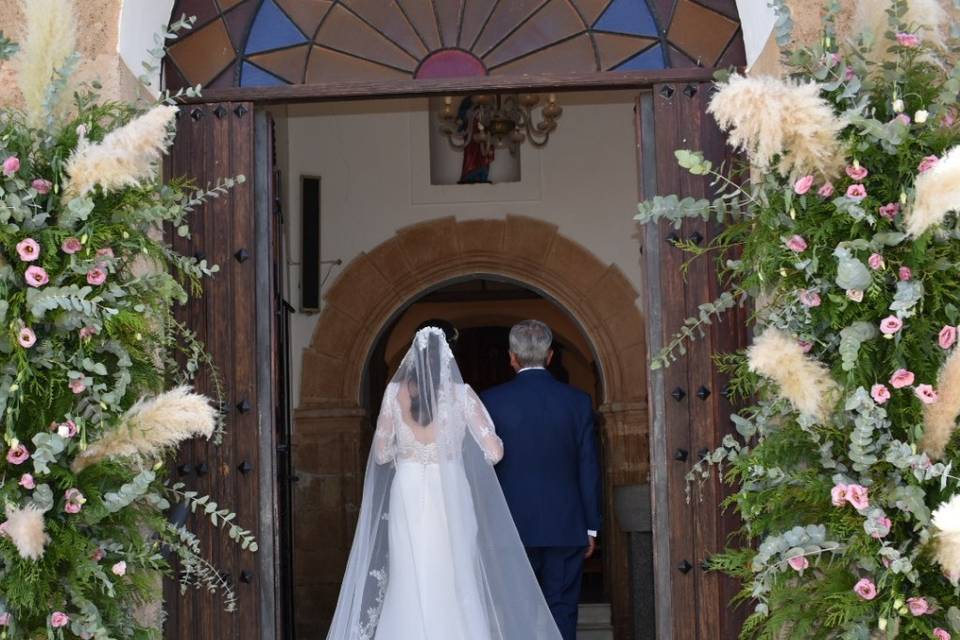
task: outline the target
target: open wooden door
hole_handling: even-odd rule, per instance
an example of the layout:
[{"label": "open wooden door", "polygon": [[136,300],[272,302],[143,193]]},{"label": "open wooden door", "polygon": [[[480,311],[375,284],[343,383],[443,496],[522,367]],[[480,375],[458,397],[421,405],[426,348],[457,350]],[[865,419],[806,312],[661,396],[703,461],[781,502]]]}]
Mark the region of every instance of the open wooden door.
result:
[{"label": "open wooden door", "polygon": [[[221,267],[219,272],[205,283],[203,292],[178,313],[209,350],[221,376],[221,408],[227,421],[222,446],[196,441],[182,449],[174,478],[236,512],[239,525],[257,534],[259,553],[240,550],[223,531],[214,529],[202,514],[189,515],[192,529],[198,532],[205,556],[237,593],[236,613],[225,612],[220,597],[201,591],[190,591],[181,597],[177,583],[169,582],[164,589],[169,616],[164,630],[167,638],[259,640],[278,637],[275,528],[276,516],[276,404],[281,374],[277,326],[279,298],[275,290],[272,184],[272,132],[267,114],[255,113],[251,102],[188,105],[182,108],[178,120],[176,140],[166,165],[166,178],[189,177],[199,188],[208,186],[225,177],[245,175],[246,182],[220,198],[211,201],[193,214],[191,239],[174,238],[174,246],[184,254],[200,256]],[[218,397],[212,378],[205,373],[198,378],[199,391]]]},{"label": "open wooden door", "polygon": [[[661,640],[708,640],[737,638],[744,613],[728,605],[738,588],[734,581],[703,569],[702,564],[710,555],[726,547],[728,535],[738,527],[735,519],[719,511],[724,489],[716,478],[703,485],[701,502],[686,503],[685,476],[695,462],[718,445],[726,434],[734,431],[729,417],[732,409],[723,391],[726,383],[712,363],[712,353],[735,351],[747,344],[744,311],[732,311],[708,328],[707,337],[691,344],[686,355],[666,370],[653,371],[649,378],[651,486],[653,516],[657,638]],[[721,132],[706,111],[712,83],[659,84],[641,94],[637,106],[637,124],[641,198],[677,193],[682,196],[705,197],[709,195],[708,180],[691,175],[678,166],[673,152],[677,149],[701,150],[717,164],[729,155]],[[678,231],[665,222],[642,229],[648,344],[651,355],[657,353],[688,317],[698,315],[698,305],[720,297],[714,255],[693,261],[685,276],[681,268],[691,255],[673,245],[677,238],[707,244],[717,233],[716,225],[688,219]]]}]

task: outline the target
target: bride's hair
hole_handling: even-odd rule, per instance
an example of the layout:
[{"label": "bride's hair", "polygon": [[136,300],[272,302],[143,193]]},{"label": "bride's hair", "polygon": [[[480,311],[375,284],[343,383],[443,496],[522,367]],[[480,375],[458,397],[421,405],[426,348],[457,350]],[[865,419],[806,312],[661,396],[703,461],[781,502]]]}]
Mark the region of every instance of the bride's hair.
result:
[{"label": "bride's hair", "polygon": [[426,346],[417,349],[426,353],[416,360],[408,363],[405,379],[410,397],[410,408],[413,419],[422,426],[427,426],[433,421],[436,409],[437,399],[441,378],[441,357],[442,349],[439,335],[431,332],[427,337]]}]

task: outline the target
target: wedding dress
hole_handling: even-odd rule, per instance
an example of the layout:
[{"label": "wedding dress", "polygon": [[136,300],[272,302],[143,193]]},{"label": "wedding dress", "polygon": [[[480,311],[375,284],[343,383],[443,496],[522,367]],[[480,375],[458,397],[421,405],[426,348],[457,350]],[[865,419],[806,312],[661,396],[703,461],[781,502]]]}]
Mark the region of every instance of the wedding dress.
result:
[{"label": "wedding dress", "polygon": [[366,471],[362,507],[338,603],[327,640],[557,640],[561,638],[535,578],[492,467],[503,455],[503,446],[484,407],[472,389],[465,385],[441,329],[421,329],[385,394]]}]

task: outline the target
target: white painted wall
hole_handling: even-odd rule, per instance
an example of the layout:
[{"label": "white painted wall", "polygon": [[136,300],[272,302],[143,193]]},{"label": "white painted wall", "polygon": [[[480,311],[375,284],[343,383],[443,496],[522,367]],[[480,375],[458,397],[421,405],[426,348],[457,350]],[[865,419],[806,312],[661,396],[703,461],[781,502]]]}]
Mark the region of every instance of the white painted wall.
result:
[{"label": "white painted wall", "polygon": [[[135,77],[139,78],[144,73],[143,62],[148,60],[147,51],[156,47],[153,37],[163,29],[170,21],[174,0],[124,0],[121,5],[118,45],[118,52],[122,60]],[[151,78],[150,90],[155,96],[159,91],[160,81],[159,69]]]},{"label": "white painted wall", "polygon": [[[558,225],[560,233],[577,240],[605,262],[617,264],[639,291],[641,277],[639,248],[634,217],[637,199],[637,175],[632,91],[561,95],[564,111],[559,128],[545,149],[539,151],[528,146],[522,151],[522,182],[497,185],[459,185],[442,187],[429,185],[429,118],[425,100],[400,100],[288,106],[285,132],[287,147],[286,199],[290,234],[291,302],[299,307],[299,181],[302,174],[322,177],[322,260],[342,259],[345,263],[393,236],[397,228],[451,214],[460,219],[502,218],[509,213],[536,217]],[[299,401],[301,355],[311,338],[318,316],[297,313],[291,320],[292,389],[295,406]],[[336,270],[326,286],[338,275]]]}]

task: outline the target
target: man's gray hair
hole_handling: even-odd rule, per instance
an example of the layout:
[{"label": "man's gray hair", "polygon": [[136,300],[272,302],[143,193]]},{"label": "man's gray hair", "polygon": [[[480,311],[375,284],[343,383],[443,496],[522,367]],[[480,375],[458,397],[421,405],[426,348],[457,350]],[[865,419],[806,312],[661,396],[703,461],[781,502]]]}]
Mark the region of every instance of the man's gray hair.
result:
[{"label": "man's gray hair", "polygon": [[543,322],[536,320],[526,320],[512,326],[509,336],[509,351],[515,355],[518,362],[521,367],[545,366],[548,353],[552,344],[553,338],[550,328]]}]

